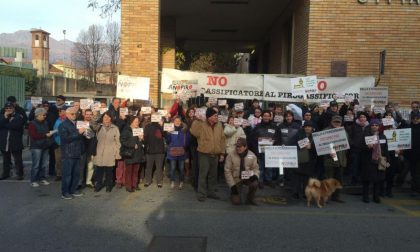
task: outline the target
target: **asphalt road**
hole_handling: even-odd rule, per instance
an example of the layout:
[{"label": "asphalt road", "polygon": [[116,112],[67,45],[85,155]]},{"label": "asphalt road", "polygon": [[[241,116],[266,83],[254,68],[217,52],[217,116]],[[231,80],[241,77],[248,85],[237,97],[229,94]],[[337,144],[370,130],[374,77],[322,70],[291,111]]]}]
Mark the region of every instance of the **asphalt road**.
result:
[{"label": "asphalt road", "polygon": [[[60,183],[55,183],[37,188],[31,188],[28,181],[0,181],[0,251],[176,251],[405,251],[420,251],[420,198],[413,198],[403,191],[398,191],[393,199],[384,199],[382,204],[360,202],[360,196],[344,195],[345,204],[331,202],[324,208],[306,207],[303,200],[284,200],[281,189],[264,189],[257,193],[260,206],[231,206],[228,200],[228,191],[226,186],[220,184],[218,192],[222,200],[208,200],[203,203],[197,201],[194,192],[189,185],[182,191],[170,189],[167,182],[161,190],[154,185],[137,192],[129,194],[123,189],[114,189],[110,194],[103,191],[96,193],[89,189],[83,190],[86,196],[68,201],[60,199]],[[152,247],[149,242],[162,236],[166,240]],[[161,250],[147,249],[161,247]],[[199,250],[200,246],[206,250]]]}]

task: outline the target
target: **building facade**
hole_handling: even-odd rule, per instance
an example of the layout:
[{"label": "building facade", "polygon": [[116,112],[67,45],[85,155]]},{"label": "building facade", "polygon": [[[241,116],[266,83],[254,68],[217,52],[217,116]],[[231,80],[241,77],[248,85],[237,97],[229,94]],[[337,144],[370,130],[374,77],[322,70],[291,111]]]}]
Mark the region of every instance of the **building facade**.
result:
[{"label": "building facade", "polygon": [[32,39],[32,63],[34,68],[37,69],[37,75],[40,76],[44,76],[48,75],[49,71],[49,37],[50,33],[40,29],[31,29]]},{"label": "building facade", "polygon": [[[418,100],[420,95],[420,42],[420,0],[269,0],[263,2],[246,0],[223,1],[157,0],[121,0],[121,74],[149,77],[151,81],[150,94],[152,101],[157,104],[160,98],[159,89],[159,72],[162,67],[175,68],[175,48],[200,51],[231,51],[248,53],[255,50],[250,59],[250,71],[257,73],[293,74],[345,77],[366,76],[374,76],[378,85],[389,87],[391,101],[406,105],[412,100]],[[385,59],[381,75],[380,62],[381,52]]]}]

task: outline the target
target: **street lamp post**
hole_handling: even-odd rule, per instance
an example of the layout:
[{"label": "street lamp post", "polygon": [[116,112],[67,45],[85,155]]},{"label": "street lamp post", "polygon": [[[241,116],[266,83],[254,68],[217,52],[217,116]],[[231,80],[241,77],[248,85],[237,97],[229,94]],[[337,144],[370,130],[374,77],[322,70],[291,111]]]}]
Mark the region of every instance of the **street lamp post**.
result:
[{"label": "street lamp post", "polygon": [[63,44],[63,75],[65,78],[65,54],[66,44],[65,39],[66,31],[64,28],[63,33],[64,37]]}]

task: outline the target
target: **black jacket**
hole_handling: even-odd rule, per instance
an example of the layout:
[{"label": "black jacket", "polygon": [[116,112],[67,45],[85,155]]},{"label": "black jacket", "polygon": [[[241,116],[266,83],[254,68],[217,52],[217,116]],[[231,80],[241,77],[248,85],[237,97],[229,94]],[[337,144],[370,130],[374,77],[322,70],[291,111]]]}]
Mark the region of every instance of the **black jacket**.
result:
[{"label": "black jacket", "polygon": [[12,151],[10,152],[18,151],[23,149],[22,136],[23,136],[24,120],[21,114],[14,112],[10,117],[6,118],[4,117],[4,113],[0,115],[0,150],[5,151]]},{"label": "black jacket", "polygon": [[276,130],[275,143],[277,145],[281,145],[292,146],[296,145],[297,141],[296,138],[297,134],[302,127],[301,126],[301,125],[295,122],[290,123],[284,122],[278,126]]},{"label": "black jacket", "polygon": [[108,110],[108,111],[111,115],[111,119],[112,123],[118,127],[120,131],[120,132],[124,129],[125,125],[125,121],[120,118],[120,109],[115,109],[113,105],[112,107],[112,104],[110,104]]},{"label": "black jacket", "polygon": [[61,141],[61,148],[62,158],[64,159],[68,158],[69,159],[75,159],[80,158],[84,151],[83,136],[79,132],[74,123],[68,119],[65,119],[60,125],[58,129]]},{"label": "black jacket", "polygon": [[148,154],[164,154],[165,152],[165,142],[163,130],[161,126],[157,123],[153,122],[148,124],[147,124],[145,128],[144,129],[144,138],[145,152]]},{"label": "black jacket", "polygon": [[[372,160],[372,150],[374,149],[369,149],[365,143],[361,153],[361,177],[362,181],[367,182],[376,182],[381,181],[385,179],[385,171],[378,171],[378,162]],[[388,150],[386,138],[383,134],[379,134],[379,138],[382,143],[380,144],[381,148],[381,155],[387,158],[387,161],[390,162],[390,158]],[[365,136],[373,136],[370,131],[363,136],[363,142]]]},{"label": "black jacket", "polygon": [[[121,148],[122,149],[129,149],[133,150],[133,156],[130,158],[124,158],[123,156],[125,164],[135,164],[145,162],[145,155],[143,145],[141,141],[138,136],[133,136],[133,132],[131,128],[132,127],[126,126],[123,130],[120,136]],[[135,149],[135,148],[136,143],[138,147],[138,149]]]},{"label": "black jacket", "polygon": [[274,142],[275,138],[276,130],[276,126],[274,123],[270,122],[266,123],[262,121],[261,122],[261,123],[256,125],[254,129],[252,130],[250,138],[248,144],[249,142],[249,147],[253,153],[254,152],[257,156],[259,155],[263,155],[263,153],[259,153],[258,148],[258,139],[261,138],[269,138],[273,139]]},{"label": "black jacket", "polygon": [[359,151],[364,148],[366,148],[365,140],[365,136],[369,135],[370,133],[370,126],[368,123],[363,129],[363,127],[356,123],[355,122],[348,132],[349,137],[348,138],[349,143],[351,151]]}]

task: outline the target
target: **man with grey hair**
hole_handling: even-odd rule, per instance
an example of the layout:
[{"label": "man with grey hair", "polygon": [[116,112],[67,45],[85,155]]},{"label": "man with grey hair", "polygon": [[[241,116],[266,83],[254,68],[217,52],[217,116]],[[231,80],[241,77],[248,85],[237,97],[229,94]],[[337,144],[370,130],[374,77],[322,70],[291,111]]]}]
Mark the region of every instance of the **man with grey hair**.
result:
[{"label": "man with grey hair", "polygon": [[83,152],[83,134],[86,129],[82,128],[77,129],[77,125],[76,118],[77,109],[73,107],[66,109],[66,118],[59,127],[58,130],[61,141],[62,161],[62,198],[67,200],[69,199],[73,199],[73,197],[79,197],[83,195],[82,193],[76,191],[79,182],[80,174],[80,159]]}]

